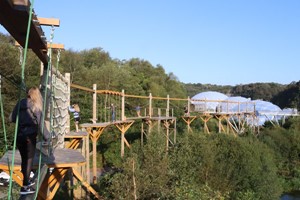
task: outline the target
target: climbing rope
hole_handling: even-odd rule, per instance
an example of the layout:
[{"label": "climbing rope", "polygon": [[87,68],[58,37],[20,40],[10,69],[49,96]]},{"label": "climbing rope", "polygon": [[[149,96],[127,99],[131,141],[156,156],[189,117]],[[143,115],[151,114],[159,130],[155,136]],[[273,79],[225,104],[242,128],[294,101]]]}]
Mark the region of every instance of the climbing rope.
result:
[{"label": "climbing rope", "polygon": [[[52,43],[54,28],[52,28],[50,36],[50,47],[48,50],[48,64],[46,74],[44,77],[46,77],[44,83],[42,83],[42,86],[44,86],[43,103],[43,107],[42,124],[40,139],[41,140],[43,140],[45,125],[44,120],[45,122],[46,109],[48,89],[49,77],[49,73],[51,72],[51,68],[52,64],[51,65],[52,55]],[[51,112],[51,102],[52,100],[50,99],[50,131],[49,129],[50,137],[49,134],[47,140],[48,150],[48,154],[47,161],[49,158],[49,154],[50,156],[52,152],[51,150],[50,143],[52,139],[51,134],[51,121],[52,117]],[[39,154],[38,174],[38,178],[36,190],[37,192],[39,190],[39,188],[41,167],[42,165],[42,153]],[[42,151],[42,148],[43,144],[44,143],[40,142],[40,151]],[[35,195],[35,200],[37,197],[37,193],[36,191]],[[50,94],[50,98],[52,96],[52,94]],[[46,73],[44,72],[43,72],[44,74]]]},{"label": "climbing rope", "polygon": [[[25,85],[24,81],[25,79],[25,67],[27,55],[28,46],[29,36],[31,24],[33,10],[34,0],[32,0],[29,11],[29,16],[27,28],[26,39],[25,43],[24,54],[22,64],[21,77],[21,81],[20,88],[26,88]],[[16,139],[18,130],[19,114],[20,106],[20,102],[18,105],[18,110],[16,120],[16,125],[14,135],[13,148],[12,161],[11,168],[14,169],[15,154],[16,146]],[[9,184],[8,200],[9,199],[11,199],[12,185],[12,179],[10,179]],[[21,98],[21,89],[19,89],[19,102]],[[13,170],[11,170],[10,173],[10,177],[13,177]]]},{"label": "climbing rope", "polygon": [[[2,84],[1,79],[1,75],[0,78],[0,104],[1,116],[3,128],[4,137],[5,147],[5,153],[8,152],[7,138],[6,129],[5,122],[4,117],[5,119],[4,114],[3,104],[2,95],[2,91],[1,82]],[[9,172],[11,171],[10,165],[9,164],[9,159],[7,155],[7,160]]]},{"label": "climbing rope", "polygon": [[0,102],[1,116],[3,128],[4,135],[5,147],[5,151],[6,153],[8,149],[7,140],[6,129],[5,122],[4,117],[5,119],[4,114],[3,105],[2,94],[2,90],[1,83],[2,85],[1,79],[1,75],[0,77]]}]

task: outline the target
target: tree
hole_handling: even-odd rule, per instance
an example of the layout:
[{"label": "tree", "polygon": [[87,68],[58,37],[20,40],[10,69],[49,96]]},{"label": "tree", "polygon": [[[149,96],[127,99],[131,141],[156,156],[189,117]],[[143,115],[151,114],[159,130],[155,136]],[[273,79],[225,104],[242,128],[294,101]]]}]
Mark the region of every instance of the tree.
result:
[{"label": "tree", "polygon": [[274,128],[264,129],[260,135],[259,140],[263,142],[271,148],[275,152],[276,164],[278,167],[278,173],[283,182],[284,191],[290,191],[297,190],[300,186],[300,156],[299,158],[300,152],[300,139],[299,135],[300,131],[299,124],[299,119],[289,119],[289,122],[287,122],[289,125],[288,129],[278,128]]}]

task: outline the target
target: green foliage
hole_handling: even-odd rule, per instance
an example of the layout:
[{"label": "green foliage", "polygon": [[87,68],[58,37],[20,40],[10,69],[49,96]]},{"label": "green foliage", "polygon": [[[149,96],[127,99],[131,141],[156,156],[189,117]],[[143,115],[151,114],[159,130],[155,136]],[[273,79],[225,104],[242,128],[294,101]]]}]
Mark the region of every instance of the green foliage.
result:
[{"label": "green foliage", "polygon": [[275,128],[270,129],[266,129],[260,134],[259,139],[266,144],[273,150],[276,157],[276,161],[278,168],[278,174],[283,181],[284,190],[289,191],[298,190],[300,187],[300,175],[299,170],[300,172],[300,140],[299,133],[300,135],[299,126],[299,118],[297,119],[291,119],[289,129]]},{"label": "green foliage", "polygon": [[[119,168],[118,172],[109,175],[109,177],[101,178],[100,183],[107,198],[120,199],[133,199],[135,193],[138,199],[248,199],[276,199],[281,195],[282,191],[279,178],[277,176],[277,169],[275,164],[273,152],[265,145],[253,137],[246,137],[242,138],[230,136],[222,134],[213,134],[209,135],[201,133],[192,133],[179,136],[177,144],[166,153],[165,140],[162,134],[154,133],[147,138],[147,143],[142,148],[138,145],[133,145],[131,152],[127,154],[125,160]],[[108,184],[104,186],[104,178]]]},{"label": "green foliage", "polygon": [[300,107],[300,81],[298,82],[289,84],[286,89],[280,92],[272,98],[272,102],[273,102],[277,105],[282,108],[297,108],[299,111]]},{"label": "green foliage", "polygon": [[204,84],[198,83],[194,84],[190,83],[185,84],[185,85],[187,92],[188,96],[192,97],[193,96],[201,92],[210,91],[215,91],[220,92],[224,94],[230,94],[231,90],[232,90],[232,86],[227,85],[225,86],[216,85],[208,84]]},{"label": "green foliage", "polygon": [[134,193],[136,193],[138,199],[155,199],[159,198],[164,199],[171,195],[170,192],[169,187],[165,187],[170,184],[170,179],[168,165],[168,158],[163,140],[163,136],[160,134],[154,133],[149,136],[148,143],[142,148],[137,148],[133,150],[130,157],[127,157],[122,166],[122,172],[114,176],[111,182],[110,189],[112,196],[116,199],[134,199]]},{"label": "green foliage", "polygon": [[229,196],[231,198],[235,198],[240,195],[246,193],[250,190],[254,193],[257,199],[276,199],[281,193],[280,184],[276,174],[276,167],[271,152],[263,145],[254,139],[248,138],[238,138],[229,136],[222,134],[203,135],[189,134],[186,139],[182,140],[178,149],[174,153],[176,156],[173,165],[177,176],[176,180],[185,182],[189,180],[189,184],[206,185],[223,197]]},{"label": "green foliage", "polygon": [[273,97],[274,96],[285,89],[285,86],[280,84],[274,83],[253,83],[249,84],[243,85],[238,85],[232,88],[231,92],[232,96],[242,96],[247,98],[256,99],[261,99],[266,101],[270,101]]}]

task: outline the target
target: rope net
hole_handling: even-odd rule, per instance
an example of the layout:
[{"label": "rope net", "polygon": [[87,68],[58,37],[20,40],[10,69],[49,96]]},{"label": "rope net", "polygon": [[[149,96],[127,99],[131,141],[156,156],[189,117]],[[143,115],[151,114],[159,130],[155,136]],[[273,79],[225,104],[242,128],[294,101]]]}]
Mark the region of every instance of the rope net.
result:
[{"label": "rope net", "polygon": [[69,88],[68,81],[57,71],[54,73],[52,73],[52,99],[51,108],[52,112],[51,113],[52,117],[51,124],[52,129],[51,132],[52,139],[53,149],[58,148],[64,148],[64,138],[65,134],[69,131],[69,115],[68,111],[69,103]]}]

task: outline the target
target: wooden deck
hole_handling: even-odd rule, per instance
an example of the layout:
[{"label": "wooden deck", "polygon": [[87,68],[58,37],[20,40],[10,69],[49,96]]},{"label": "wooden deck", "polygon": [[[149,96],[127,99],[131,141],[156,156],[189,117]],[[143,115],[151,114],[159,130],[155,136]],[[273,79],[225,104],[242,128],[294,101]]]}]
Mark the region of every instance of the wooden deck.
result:
[{"label": "wooden deck", "polygon": [[80,127],[85,128],[98,128],[96,127],[100,128],[100,127],[104,128],[108,126],[113,125],[125,123],[129,123],[134,122],[134,120],[128,119],[126,120],[122,120],[124,121],[119,120],[108,122],[91,123],[86,123],[80,124]]},{"label": "wooden deck", "polygon": [[[58,167],[70,167],[84,165],[85,163],[85,159],[78,151],[71,149],[56,149],[51,156],[47,157],[43,157],[42,160],[43,163],[47,164],[47,166],[51,168]],[[13,156],[13,151],[8,151],[0,160],[0,169],[3,169],[8,170],[8,166],[7,159],[8,158],[11,164],[12,154]],[[14,168],[17,169],[21,169],[21,158],[18,150],[15,151]],[[39,155],[38,150],[37,152],[34,159],[34,168],[38,167],[39,159]]]},{"label": "wooden deck", "polygon": [[72,131],[70,132],[64,135],[66,136],[63,137],[68,138],[81,138],[86,136],[89,134],[85,131],[81,131],[77,132]]},{"label": "wooden deck", "polygon": [[[48,157],[42,156],[42,164],[46,165],[49,168],[53,168],[52,172],[48,171],[46,176],[44,180],[41,180],[41,185],[38,191],[38,199],[52,199],[59,188],[60,184],[64,179],[64,178],[70,170],[73,174],[72,178],[74,178],[81,182],[82,186],[87,190],[93,194],[96,198],[100,199],[100,197],[96,191],[84,180],[80,173],[76,171],[76,167],[84,165],[86,160],[81,153],[76,150],[72,149],[55,149],[52,155]],[[23,176],[21,172],[21,158],[18,150],[15,151],[14,162],[13,173],[12,177],[15,182],[21,186],[22,185]],[[7,166],[11,166],[13,151],[8,151],[0,160],[0,169],[10,174],[9,167]],[[39,164],[39,151],[37,151],[34,160],[34,169],[37,169]]]}]

